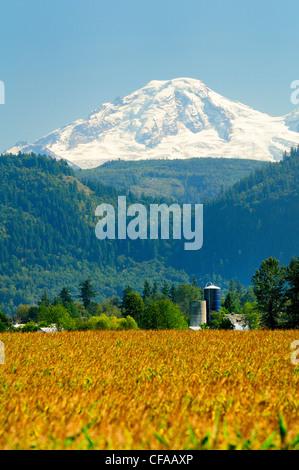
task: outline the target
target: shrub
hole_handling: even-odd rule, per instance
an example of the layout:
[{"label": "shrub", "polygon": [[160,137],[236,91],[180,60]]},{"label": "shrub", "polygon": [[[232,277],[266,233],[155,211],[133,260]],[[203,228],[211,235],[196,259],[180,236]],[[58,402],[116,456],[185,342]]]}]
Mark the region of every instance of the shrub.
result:
[{"label": "shrub", "polygon": [[233,330],[234,326],[228,317],[225,316],[224,312],[220,311],[222,312],[211,312],[210,316],[209,327],[211,329],[218,329]]}]

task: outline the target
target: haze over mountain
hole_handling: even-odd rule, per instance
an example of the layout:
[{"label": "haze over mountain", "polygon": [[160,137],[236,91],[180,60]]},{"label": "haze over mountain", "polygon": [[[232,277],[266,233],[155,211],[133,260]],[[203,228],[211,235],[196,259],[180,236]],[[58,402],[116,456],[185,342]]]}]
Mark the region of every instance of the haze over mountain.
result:
[{"label": "haze over mountain", "polygon": [[50,133],[32,143],[20,142],[6,152],[15,154],[19,152],[44,154],[57,158],[64,158],[70,163],[81,168],[94,168],[110,160],[120,159],[127,160],[154,159],[184,159],[197,157],[242,158],[266,161],[280,161],[284,151],[299,143],[299,110],[281,117],[272,117],[243,104],[226,98],[208,88],[204,83],[199,80],[188,78],[179,78],[165,81],[152,81],[142,88],[123,98],[117,97],[113,103],[104,103],[90,114],[87,119],[80,119]]}]

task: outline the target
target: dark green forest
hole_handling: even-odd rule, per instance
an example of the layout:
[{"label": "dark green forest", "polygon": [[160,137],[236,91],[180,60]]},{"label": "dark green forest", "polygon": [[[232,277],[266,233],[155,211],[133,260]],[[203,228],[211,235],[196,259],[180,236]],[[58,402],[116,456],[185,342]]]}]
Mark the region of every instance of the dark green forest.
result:
[{"label": "dark green forest", "polygon": [[[207,281],[212,281],[224,289],[228,288],[229,282],[233,277],[246,286],[250,284],[252,274],[264,259],[273,256],[286,265],[298,254],[299,225],[298,220],[299,198],[298,191],[299,149],[292,149],[281,162],[262,165],[247,176],[227,189],[220,189],[234,176],[229,176],[229,166],[226,182],[216,172],[210,171],[211,193],[201,193],[204,185],[194,182],[194,186],[198,191],[195,199],[183,202],[204,202],[197,197],[210,198],[217,185],[219,191],[215,198],[204,203],[204,239],[203,248],[197,252],[184,252],[182,240],[97,240],[94,230],[98,218],[94,215],[96,206],[104,202],[117,206],[117,196],[126,194],[128,204],[141,203],[148,207],[152,203],[170,203],[163,194],[150,196],[134,194],[130,187],[118,189],[113,185],[106,184],[110,177],[88,179],[86,171],[81,177],[65,163],[45,156],[27,155],[1,155],[0,160],[0,303],[5,314],[14,314],[19,304],[35,304],[46,288],[49,295],[54,298],[63,285],[67,285],[72,295],[76,295],[78,282],[90,278],[96,287],[97,301],[101,302],[114,295],[121,296],[126,284],[134,285],[136,291],[141,293],[145,279],[158,283],[159,289],[165,281],[175,285],[190,282],[195,276],[202,287]],[[129,182],[133,172],[127,162],[122,170],[116,170],[125,180],[127,173]],[[193,164],[195,176],[199,173],[197,158],[189,162],[189,174]],[[164,173],[171,161],[163,161]],[[104,164],[101,171],[106,171]],[[180,171],[177,165],[176,174]]]},{"label": "dark green forest", "polygon": [[[46,287],[54,297],[61,284],[67,284],[74,294],[78,279],[91,278],[98,286],[98,299],[102,300],[114,294],[120,295],[125,285],[129,282],[135,283],[141,289],[145,274],[150,279],[171,280],[175,282],[188,281],[188,275],[182,270],[175,270],[156,257],[159,243],[166,253],[171,248],[162,241],[146,244],[142,241],[99,241],[95,236],[94,228],[98,219],[94,215],[96,206],[104,202],[117,205],[117,196],[123,194],[111,187],[104,186],[98,182],[91,182],[89,187],[84,185],[74,177],[73,171],[65,162],[42,156],[41,155],[1,155],[0,160],[0,204],[0,303],[7,313],[13,313],[17,305],[36,302]],[[136,201],[129,193],[127,197],[128,205]],[[151,199],[137,201],[148,205]]]},{"label": "dark green forest", "polygon": [[249,280],[249,273],[254,271],[263,260],[272,256],[276,258],[286,265],[292,257],[298,256],[299,244],[299,148],[293,149],[279,162],[270,164],[263,168],[256,170],[250,175],[234,185],[215,199],[206,203],[204,210],[204,247],[187,263],[189,271],[208,273],[211,277],[215,272],[223,279],[236,277],[246,284]]},{"label": "dark green forest", "polygon": [[243,159],[198,158],[184,160],[180,159],[168,160],[169,159],[156,160],[128,161],[119,160],[107,162],[99,167],[85,170],[80,169],[75,171],[77,178],[83,181],[90,180],[95,180],[107,185],[111,185],[120,190],[128,189],[137,196],[145,195],[157,198],[163,197],[185,203],[202,203],[215,197],[220,193],[251,173],[256,169],[266,167],[268,162]]}]

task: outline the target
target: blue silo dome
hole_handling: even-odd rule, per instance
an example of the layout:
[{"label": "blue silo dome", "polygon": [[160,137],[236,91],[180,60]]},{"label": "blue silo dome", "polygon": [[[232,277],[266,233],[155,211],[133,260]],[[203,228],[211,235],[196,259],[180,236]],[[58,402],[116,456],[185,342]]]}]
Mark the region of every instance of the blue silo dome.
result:
[{"label": "blue silo dome", "polygon": [[204,289],[204,300],[206,301],[207,309],[207,313],[208,321],[210,318],[210,312],[220,312],[221,308],[221,291],[220,287],[216,286],[211,283],[209,284],[211,285],[207,285]]}]

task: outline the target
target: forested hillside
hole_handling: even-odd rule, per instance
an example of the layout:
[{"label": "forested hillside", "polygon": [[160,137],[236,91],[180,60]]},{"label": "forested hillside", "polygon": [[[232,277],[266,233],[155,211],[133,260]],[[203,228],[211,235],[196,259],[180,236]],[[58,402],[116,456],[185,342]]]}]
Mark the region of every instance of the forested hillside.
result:
[{"label": "forested hillside", "polygon": [[[141,293],[145,279],[161,286],[164,280],[173,283],[193,281],[194,276],[202,287],[210,280],[225,288],[231,278],[240,280],[245,285],[250,284],[252,274],[263,260],[271,256],[276,257],[282,264],[288,264],[292,256],[298,256],[299,225],[298,221],[299,203],[298,187],[299,165],[299,150],[293,149],[280,163],[268,163],[220,194],[217,198],[204,204],[204,235],[203,248],[198,251],[186,252],[183,248],[184,240],[97,240],[94,229],[98,219],[95,215],[95,209],[101,202],[110,203],[116,208],[118,196],[125,193],[110,186],[106,186],[95,179],[79,181],[74,172],[66,163],[47,157],[31,155],[1,155],[0,160],[0,303],[6,314],[13,313],[17,305],[34,303],[40,299],[46,287],[50,297],[54,297],[63,286],[68,286],[73,296],[77,295],[79,282],[88,278],[95,284],[99,302],[113,295],[121,295],[125,286],[131,284]],[[170,202],[162,196],[153,199],[148,196],[137,197],[127,191],[127,205],[138,202],[148,207],[150,203]]]},{"label": "forested hillside", "polygon": [[[202,272],[210,274],[216,273],[224,279],[232,277],[236,277],[245,283],[250,282],[250,275],[263,260],[271,256],[275,257],[286,265],[292,257],[298,256],[299,248],[299,148],[291,150],[279,163],[272,163],[261,169],[256,170],[251,175],[237,183],[214,200],[207,203],[204,207],[204,246],[199,252],[192,256],[186,254],[185,263],[188,267],[188,272],[198,273]],[[179,267],[178,263],[174,266]]]},{"label": "forested hillside", "polygon": [[[66,284],[75,296],[80,281],[89,277],[96,283],[100,301],[116,293],[121,294],[124,287],[130,282],[141,289],[146,275],[153,280],[158,280],[188,281],[185,271],[179,272],[163,264],[163,260],[155,260],[155,253],[163,250],[156,247],[160,244],[167,255],[168,248],[163,241],[157,241],[152,244],[147,241],[99,241],[95,235],[94,228],[98,219],[94,215],[96,206],[104,202],[117,206],[117,197],[119,193],[112,187],[106,187],[97,182],[91,182],[90,187],[85,186],[74,177],[73,171],[66,163],[47,157],[20,154],[16,156],[3,154],[0,159],[0,303],[7,313],[11,313],[17,304],[35,302],[47,287],[49,295],[55,295],[62,284]],[[127,195],[128,204],[136,202],[131,195]],[[137,201],[148,205],[150,200]]]},{"label": "forested hillside", "polygon": [[183,203],[201,203],[217,196],[221,190],[225,190],[241,179],[247,176],[256,169],[266,167],[268,163],[254,160],[215,158],[194,158],[185,160],[165,160],[115,161],[108,162],[97,168],[93,169],[75,171],[76,176],[83,181],[90,180],[99,181],[104,184],[111,185],[121,190],[123,188],[128,189],[137,196],[144,194],[155,197],[164,197],[177,200]]}]

